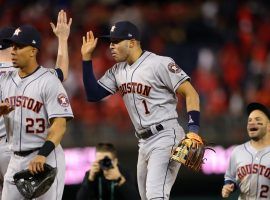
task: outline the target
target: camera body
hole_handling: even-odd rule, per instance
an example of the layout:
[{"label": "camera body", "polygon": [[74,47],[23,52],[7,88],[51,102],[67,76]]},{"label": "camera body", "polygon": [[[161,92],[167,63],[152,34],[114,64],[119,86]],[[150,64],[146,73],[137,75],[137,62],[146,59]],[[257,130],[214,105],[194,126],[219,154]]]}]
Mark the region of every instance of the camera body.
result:
[{"label": "camera body", "polygon": [[99,165],[102,170],[106,170],[114,168],[113,167],[112,160],[107,156],[106,156],[101,160],[99,161]]}]

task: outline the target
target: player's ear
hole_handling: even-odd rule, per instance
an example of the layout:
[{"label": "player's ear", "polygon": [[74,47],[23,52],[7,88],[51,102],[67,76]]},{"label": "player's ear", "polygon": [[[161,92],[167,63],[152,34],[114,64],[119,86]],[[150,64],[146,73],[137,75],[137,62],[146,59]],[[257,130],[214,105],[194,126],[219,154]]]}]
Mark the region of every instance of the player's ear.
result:
[{"label": "player's ear", "polygon": [[33,47],[32,46],[31,52],[31,56],[36,56],[38,52],[38,49]]},{"label": "player's ear", "polygon": [[133,48],[135,44],[136,40],[132,39],[130,40],[129,41],[129,48]]}]

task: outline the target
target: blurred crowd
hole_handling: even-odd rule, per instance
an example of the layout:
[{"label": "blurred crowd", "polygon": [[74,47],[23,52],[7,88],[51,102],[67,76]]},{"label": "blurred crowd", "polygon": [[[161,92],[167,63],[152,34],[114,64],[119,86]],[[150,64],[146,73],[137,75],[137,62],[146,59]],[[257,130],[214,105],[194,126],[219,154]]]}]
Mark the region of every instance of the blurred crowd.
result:
[{"label": "blurred crowd", "polygon": [[[42,48],[39,56],[40,62],[46,67],[54,67],[57,51],[57,41],[52,32],[49,22],[56,21],[57,12],[63,8],[73,20],[69,41],[70,73],[68,80],[64,84],[70,97],[75,119],[70,125],[70,132],[73,136],[73,145],[89,145],[84,138],[88,135],[102,137],[99,135],[118,137],[133,136],[133,128],[120,95],[115,95],[97,103],[87,103],[82,81],[82,71],[80,50],[82,42],[82,37],[87,31],[92,30],[96,37],[109,33],[109,28],[112,23],[122,20],[129,20],[135,23],[140,29],[142,33],[142,48],[158,54],[172,57],[184,71],[190,75],[192,83],[200,94],[201,100],[201,134],[211,142],[227,145],[234,143],[241,143],[245,138],[245,105],[252,101],[258,101],[270,107],[270,11],[270,2],[266,1],[230,0],[232,1],[221,0],[151,1],[91,0],[61,0],[51,1],[41,0],[37,1],[31,0],[26,1],[14,0],[0,0],[0,26],[16,26],[29,23],[33,24],[43,35]],[[111,57],[108,47],[109,43],[100,39],[98,45],[93,62],[95,74],[98,79],[114,62]],[[186,119],[184,101],[179,95],[179,109],[180,123],[186,128]]]}]

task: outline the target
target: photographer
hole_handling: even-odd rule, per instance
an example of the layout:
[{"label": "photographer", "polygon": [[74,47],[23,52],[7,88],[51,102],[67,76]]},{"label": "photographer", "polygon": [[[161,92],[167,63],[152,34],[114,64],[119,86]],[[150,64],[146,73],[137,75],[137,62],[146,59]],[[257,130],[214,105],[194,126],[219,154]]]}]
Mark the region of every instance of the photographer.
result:
[{"label": "photographer", "polygon": [[126,200],[124,199],[132,200],[136,200],[140,199],[139,196],[136,185],[133,180],[127,172],[123,170],[123,168],[119,166],[116,149],[112,144],[108,143],[99,143],[96,148],[96,159],[93,163],[90,170],[86,172],[84,179],[79,190],[77,194],[77,200]]}]

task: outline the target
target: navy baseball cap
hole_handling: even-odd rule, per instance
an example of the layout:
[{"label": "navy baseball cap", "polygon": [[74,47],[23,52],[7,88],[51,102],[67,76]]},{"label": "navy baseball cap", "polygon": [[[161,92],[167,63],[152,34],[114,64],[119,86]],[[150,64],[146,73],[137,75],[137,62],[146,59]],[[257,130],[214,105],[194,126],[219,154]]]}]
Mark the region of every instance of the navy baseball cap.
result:
[{"label": "navy baseball cap", "polygon": [[110,35],[101,36],[101,37],[106,38],[110,38],[111,41],[115,39],[120,40],[128,40],[133,39],[140,40],[140,34],[138,29],[137,26],[132,23],[128,21],[119,21],[121,22],[117,22],[111,27],[110,31]]},{"label": "navy baseball cap", "polygon": [[33,26],[29,25],[25,25],[21,26],[15,30],[11,38],[3,40],[5,41],[23,46],[32,46],[38,49],[40,49],[41,45],[41,38],[40,34]]},{"label": "navy baseball cap", "polygon": [[263,112],[268,118],[270,121],[270,113],[269,109],[265,106],[259,103],[255,102],[251,103],[247,106],[247,110],[248,116],[252,111],[257,110],[259,110]]},{"label": "navy baseball cap", "polygon": [[12,46],[11,45],[9,42],[4,41],[4,39],[8,39],[8,38],[12,37],[13,33],[14,33],[15,29],[14,27],[5,27],[1,29],[0,30],[0,50],[3,50]]}]

